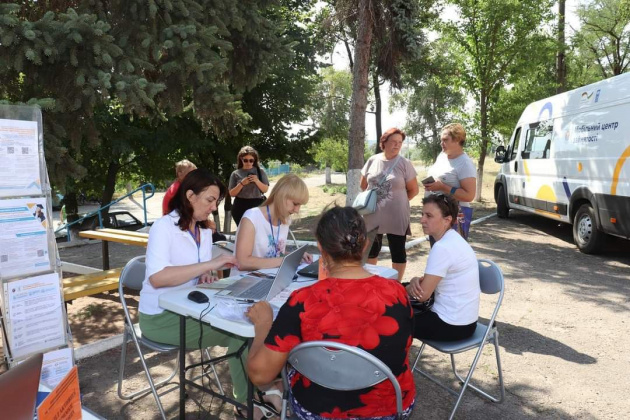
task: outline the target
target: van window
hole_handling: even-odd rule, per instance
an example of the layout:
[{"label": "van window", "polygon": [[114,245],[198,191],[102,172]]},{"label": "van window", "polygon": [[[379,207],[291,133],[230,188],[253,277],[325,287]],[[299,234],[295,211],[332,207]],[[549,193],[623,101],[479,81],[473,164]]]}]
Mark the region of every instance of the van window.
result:
[{"label": "van window", "polygon": [[507,156],[509,161],[511,161],[515,159],[517,155],[517,152],[519,148],[519,143],[521,135],[521,127],[518,127],[513,138],[511,143],[507,150],[506,155]]},{"label": "van window", "polygon": [[542,159],[549,158],[549,154],[551,145],[553,129],[553,125],[551,120],[546,121],[530,125],[530,128],[527,130],[525,147],[522,155],[523,159]]}]

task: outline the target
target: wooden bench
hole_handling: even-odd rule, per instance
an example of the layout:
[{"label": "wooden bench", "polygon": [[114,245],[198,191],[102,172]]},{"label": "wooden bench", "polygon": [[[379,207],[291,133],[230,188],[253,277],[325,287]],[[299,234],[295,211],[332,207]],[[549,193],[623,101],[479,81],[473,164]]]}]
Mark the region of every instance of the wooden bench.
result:
[{"label": "wooden bench", "polygon": [[123,268],[120,268],[114,269],[88,274],[71,277],[63,279],[64,300],[68,302],[81,297],[88,296],[108,291],[118,290],[119,278],[120,274]]}]

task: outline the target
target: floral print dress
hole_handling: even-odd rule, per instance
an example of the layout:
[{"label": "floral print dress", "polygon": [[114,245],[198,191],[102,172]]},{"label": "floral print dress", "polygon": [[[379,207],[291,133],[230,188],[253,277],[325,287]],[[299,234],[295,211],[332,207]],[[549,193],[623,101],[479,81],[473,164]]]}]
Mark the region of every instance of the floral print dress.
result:
[{"label": "floral print dress", "polygon": [[[301,342],[319,340],[332,340],[361,348],[377,357],[389,367],[397,378],[403,393],[403,407],[409,414],[414,402],[415,388],[408,357],[412,339],[413,314],[406,290],[396,281],[377,276],[373,276],[363,279],[346,279],[328,278],[308,287],[293,292],[289,299],[282,307],[264,343],[271,350],[287,353]],[[290,372],[293,409],[303,418],[388,418],[396,413],[395,393],[392,384],[386,380],[372,387],[353,391],[335,391],[319,386],[297,372]]]}]

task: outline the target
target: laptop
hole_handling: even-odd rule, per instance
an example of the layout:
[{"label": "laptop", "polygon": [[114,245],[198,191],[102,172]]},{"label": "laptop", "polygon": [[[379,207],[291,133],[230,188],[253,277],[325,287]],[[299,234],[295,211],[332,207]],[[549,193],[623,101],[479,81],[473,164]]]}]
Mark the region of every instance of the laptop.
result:
[{"label": "laptop", "polygon": [[43,354],[40,353],[35,355],[4,373],[0,375],[0,415],[2,418],[19,420],[32,420],[34,416],[43,358]]},{"label": "laptop", "polygon": [[[319,264],[320,260],[315,261],[302,269],[297,273],[298,275],[310,278],[318,278],[319,270]],[[367,263],[369,252],[371,248],[379,227],[378,226],[367,233],[367,246],[362,256],[362,265],[365,265]]]},{"label": "laptop", "polygon": [[270,300],[288,286],[290,285],[293,280],[299,265],[306,250],[306,246],[303,246],[284,257],[283,261],[274,278],[263,278],[252,275],[248,275],[238,280],[215,295],[220,297],[251,301]]}]

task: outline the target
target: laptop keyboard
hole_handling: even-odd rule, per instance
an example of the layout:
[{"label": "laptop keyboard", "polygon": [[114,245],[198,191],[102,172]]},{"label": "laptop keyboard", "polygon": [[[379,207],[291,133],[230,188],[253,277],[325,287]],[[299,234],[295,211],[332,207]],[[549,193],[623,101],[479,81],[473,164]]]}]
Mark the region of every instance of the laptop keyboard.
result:
[{"label": "laptop keyboard", "polygon": [[272,285],[273,280],[269,279],[262,279],[251,287],[238,295],[239,298],[248,299],[261,299],[265,298],[269,291]]}]

